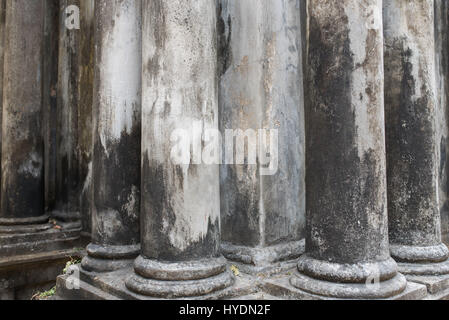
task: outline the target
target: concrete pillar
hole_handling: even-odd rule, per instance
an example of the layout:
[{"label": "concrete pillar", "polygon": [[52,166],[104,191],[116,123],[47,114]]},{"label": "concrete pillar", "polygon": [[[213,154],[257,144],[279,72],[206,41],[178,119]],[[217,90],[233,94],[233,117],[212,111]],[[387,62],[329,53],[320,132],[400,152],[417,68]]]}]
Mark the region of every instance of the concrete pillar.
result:
[{"label": "concrete pillar", "polygon": [[35,224],[44,222],[48,219],[44,211],[44,185],[43,156],[44,152],[42,122],[43,111],[42,102],[42,85],[44,30],[44,0],[33,1],[21,0],[14,1],[6,0],[6,14],[5,37],[2,136],[2,175],[0,225],[12,225]]},{"label": "concrete pillar", "polygon": [[435,31],[436,45],[437,91],[437,111],[436,115],[437,127],[437,159],[439,159],[439,168],[438,172],[439,178],[439,205],[441,217],[442,233],[443,242],[449,244],[449,157],[449,60],[449,3],[444,0],[435,0]]},{"label": "concrete pillar", "polygon": [[94,94],[94,115],[95,121],[94,134],[93,179],[92,243],[87,248],[88,256],[83,260],[82,267],[88,271],[109,271],[124,267],[136,257],[140,251],[139,219],[140,203],[141,97],[141,0],[100,0],[95,2],[96,20]]},{"label": "concrete pillar", "polygon": [[[388,298],[400,293],[407,287],[405,277],[397,273],[397,263],[390,257],[388,238],[385,144],[383,97],[384,92],[383,63],[382,1],[333,0],[329,1],[311,0],[308,4],[308,55],[306,117],[306,211],[307,215],[306,252],[299,260],[298,273],[291,278],[291,284],[302,291],[321,296],[337,298]],[[373,286],[369,284],[369,280],[377,280]]]},{"label": "concrete pillar", "polygon": [[80,37],[79,74],[79,90],[78,123],[79,167],[80,185],[80,210],[83,227],[83,231],[90,235],[91,232],[91,216],[93,199],[92,182],[92,176],[93,132],[93,109],[92,111],[93,97],[94,63],[94,34],[95,24],[94,9],[95,5],[94,0],[85,0],[80,2],[80,17],[81,21],[80,26]]},{"label": "concrete pillar", "polygon": [[441,226],[438,196],[438,172],[436,118],[437,101],[436,94],[434,21],[434,1],[415,0],[406,2],[398,0],[384,1],[385,49],[385,72],[386,86],[385,99],[387,141],[389,220],[389,229],[392,255],[400,264],[401,272],[407,274],[449,274],[449,249],[441,242]]},{"label": "concrete pillar", "polygon": [[[216,5],[214,0],[143,0],[143,36],[142,149],[142,201],[141,223],[142,231],[142,254],[135,262],[135,273],[125,282],[129,289],[143,295],[162,298],[174,298],[200,296],[217,291],[232,284],[232,277],[226,270],[226,260],[219,254],[220,238],[219,164],[207,164],[194,158],[199,154],[190,151],[198,145],[209,146],[213,143],[207,135],[218,133],[217,59],[216,42]],[[199,140],[192,141],[192,137],[199,128]]]},{"label": "concrete pillar", "polygon": [[[274,267],[279,268],[281,261],[292,261],[300,256],[304,250],[303,242],[305,227],[305,206],[304,113],[300,1],[295,0],[241,1],[219,0],[220,84],[220,125],[225,144],[221,177],[222,249],[227,258],[242,263],[241,270],[258,273]],[[238,160],[240,151],[245,151],[245,165]],[[263,145],[260,139],[267,139],[267,146]],[[248,145],[245,149],[245,137]]]},{"label": "concrete pillar", "polygon": [[80,223],[79,202],[79,164],[78,141],[78,120],[79,88],[78,75],[79,71],[78,58],[80,52],[79,39],[81,33],[68,20],[70,15],[77,14],[70,11],[70,6],[75,6],[79,8],[80,0],[60,0],[59,49],[58,87],[56,121],[56,162],[55,209],[52,213],[53,217],[65,222],[76,222]]}]

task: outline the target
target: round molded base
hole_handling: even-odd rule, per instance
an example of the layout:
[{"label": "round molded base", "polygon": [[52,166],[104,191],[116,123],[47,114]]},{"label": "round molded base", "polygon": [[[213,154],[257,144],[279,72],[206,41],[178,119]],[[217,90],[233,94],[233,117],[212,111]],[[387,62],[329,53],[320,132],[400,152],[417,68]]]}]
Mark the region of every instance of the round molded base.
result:
[{"label": "round molded base", "polygon": [[389,258],[383,261],[373,262],[367,262],[355,264],[341,264],[315,259],[307,255],[303,255],[299,260],[298,265],[298,272],[291,278],[290,283],[295,287],[308,293],[325,297],[347,299],[375,299],[388,298],[401,293],[406,289],[407,282],[404,276],[398,273],[398,267],[396,263],[393,259]]},{"label": "round molded base", "polygon": [[290,282],[292,286],[310,294],[329,298],[342,299],[384,299],[392,297],[401,293],[406,289],[407,281],[403,275],[399,274],[389,280],[371,283],[342,283],[332,282],[315,279],[299,273],[297,273],[291,278]]},{"label": "round molded base", "polygon": [[298,268],[299,272],[307,276],[318,279],[331,282],[350,283],[365,283],[369,279],[376,278],[380,281],[388,280],[396,276],[398,269],[397,263],[391,258],[387,258],[386,260],[374,262],[366,262],[355,264],[344,264],[336,263],[315,259],[306,254],[300,257],[298,264]]},{"label": "round molded base", "polygon": [[127,279],[126,284],[128,289],[138,294],[156,298],[185,298],[203,296],[226,288],[232,285],[234,281],[233,276],[226,269],[226,260],[222,257],[214,259],[175,263],[166,263],[144,258],[141,256],[135,260],[135,273]]},{"label": "round molded base", "polygon": [[449,250],[445,244],[441,243],[441,244],[433,246],[417,246],[395,245],[391,245],[390,248],[391,255],[397,262],[406,263],[438,263],[446,261],[449,257]]},{"label": "round molded base", "polygon": [[87,251],[88,255],[82,261],[81,265],[83,269],[89,272],[97,272],[99,273],[115,271],[124,268],[129,267],[132,263],[135,257],[137,257],[140,251],[140,245],[118,246],[102,246],[94,244],[88,244]]},{"label": "round molded base", "polygon": [[445,261],[438,263],[398,263],[399,269],[400,272],[406,275],[427,276],[436,276],[449,275],[449,259]]},{"label": "round molded base", "polygon": [[0,226],[20,226],[33,225],[46,224],[49,220],[49,215],[42,215],[44,216],[25,218],[0,218]]}]

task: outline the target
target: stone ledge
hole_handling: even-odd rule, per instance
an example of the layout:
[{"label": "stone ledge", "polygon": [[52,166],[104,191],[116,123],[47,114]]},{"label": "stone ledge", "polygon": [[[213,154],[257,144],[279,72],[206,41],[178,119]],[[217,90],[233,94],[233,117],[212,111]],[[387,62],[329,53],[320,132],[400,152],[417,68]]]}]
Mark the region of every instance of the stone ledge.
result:
[{"label": "stone ledge", "polygon": [[429,294],[432,295],[437,295],[448,290],[449,290],[449,275],[435,276],[420,276],[406,275],[406,277],[408,281],[420,284],[425,285]]},{"label": "stone ledge", "polygon": [[[311,294],[293,287],[290,283],[290,279],[291,275],[283,275],[262,281],[261,285],[261,289],[268,294],[286,300],[342,300],[340,299],[332,298]],[[417,283],[409,282],[405,291],[398,295],[384,300],[423,300],[427,295],[427,291],[425,286]],[[351,301],[355,299],[347,299]]]}]

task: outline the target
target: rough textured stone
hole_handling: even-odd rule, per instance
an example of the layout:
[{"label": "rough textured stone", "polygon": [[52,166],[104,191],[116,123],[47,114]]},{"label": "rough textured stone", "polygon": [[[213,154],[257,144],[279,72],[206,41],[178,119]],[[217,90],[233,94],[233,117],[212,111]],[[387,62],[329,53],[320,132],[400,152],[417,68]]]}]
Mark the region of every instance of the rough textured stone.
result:
[{"label": "rough textured stone", "polygon": [[404,1],[393,0],[384,3],[385,65],[385,100],[387,143],[389,218],[389,231],[392,255],[400,264],[400,272],[408,274],[447,274],[449,270],[449,249],[441,242],[441,228],[438,177],[439,160],[437,156],[437,127],[436,118],[438,105],[436,96],[438,92],[435,72],[434,1]]},{"label": "rough textured stone", "polygon": [[141,1],[132,0],[120,1],[122,0],[95,1],[96,48],[95,57],[94,100],[94,120],[93,183],[92,244],[87,247],[88,256],[82,261],[83,268],[92,271],[108,271],[121,268],[139,254],[140,172],[141,108]]},{"label": "rough textured stone", "polygon": [[[186,136],[177,137],[173,134],[182,130],[190,135],[199,125],[201,145],[208,143],[203,138],[206,130],[218,130],[218,118],[216,28],[216,6],[213,0],[164,1],[160,0],[143,1],[143,39],[142,156],[142,208],[141,216],[142,238],[142,255],[135,263],[135,272],[125,284],[130,290],[140,294],[155,297],[173,297],[202,296],[227,287],[232,284],[233,278],[224,268],[224,262],[220,255],[220,219],[219,166],[194,162],[190,149],[192,141]],[[186,163],[176,160],[172,154],[177,147],[187,148],[188,156]],[[161,280],[157,275],[171,266],[175,268],[170,279]],[[198,275],[190,268],[191,262],[202,270]],[[186,137],[187,141],[175,141]]]},{"label": "rough textured stone", "polygon": [[5,44],[4,57],[4,76],[5,82],[3,86],[2,153],[2,175],[0,224],[5,223],[4,219],[15,219],[16,224],[22,224],[22,218],[39,217],[44,215],[43,137],[42,130],[42,71],[44,35],[44,0],[32,1],[21,0],[19,1],[7,1],[6,8]]},{"label": "rough textured stone", "polygon": [[94,60],[94,30],[95,26],[94,21],[94,0],[84,0],[80,2],[81,21],[80,25],[81,29],[80,41],[79,68],[79,90],[78,127],[79,162],[80,188],[80,206],[79,204],[83,226],[83,230],[90,235],[93,198],[92,181],[92,172],[93,166],[92,162],[93,148],[93,112],[92,108],[93,102]]},{"label": "rough textured stone", "polygon": [[449,172],[449,111],[448,107],[449,99],[449,34],[447,31],[449,28],[449,5],[447,1],[441,0],[435,0],[435,35],[437,78],[437,105],[436,114],[437,128],[436,126],[437,134],[436,140],[437,146],[437,159],[439,159],[439,205],[441,217],[442,237],[446,244],[449,244],[449,200],[448,196]]},{"label": "rough textured stone", "polygon": [[79,82],[78,75],[80,71],[78,61],[80,52],[79,49],[80,31],[75,29],[69,29],[66,24],[67,16],[66,10],[68,6],[80,6],[80,0],[61,0],[59,10],[59,43],[57,104],[56,117],[56,165],[55,206],[52,214],[54,218],[64,221],[78,221],[80,224],[79,199],[79,163],[78,140],[78,130]]},{"label": "rough textured stone", "polygon": [[[300,258],[298,266],[299,272],[291,280],[292,285],[302,290],[319,295],[338,298],[386,298],[401,293],[406,287],[406,279],[397,273],[397,266],[389,254],[387,211],[385,143],[383,101],[383,40],[381,19],[382,1],[374,0],[363,3],[353,0],[339,1],[309,1],[308,6],[308,55],[306,117],[306,211],[307,215],[306,254]],[[367,284],[371,276],[378,280],[379,286],[373,286]]]},{"label": "rough textured stone", "polygon": [[[234,163],[224,163],[221,169],[221,191],[222,239],[225,244],[224,254],[229,258],[249,265],[256,272],[266,265],[274,264],[287,258],[296,259],[302,252],[295,250],[288,255],[282,254],[303,239],[305,226],[305,195],[304,136],[302,50],[301,34],[300,1],[296,0],[242,1],[220,0],[218,10],[220,93],[219,97],[220,113],[220,128],[225,138],[225,130],[240,130],[244,135],[248,129],[256,132],[260,129],[266,130],[265,134],[269,136],[268,130],[278,130],[278,143],[271,138],[268,146],[277,148],[276,154],[271,153],[268,161],[258,153],[254,163],[250,155],[245,153],[245,164],[237,163],[234,157]],[[257,137],[248,135],[247,148],[238,146],[239,140],[232,137],[236,150],[260,150],[260,131]],[[260,260],[260,254],[251,251],[260,251],[265,247],[270,260]],[[276,169],[266,175],[261,172],[269,165]],[[270,246],[283,246],[285,250],[270,249]],[[239,247],[247,247],[244,254]],[[231,137],[226,136],[226,145]],[[277,257],[271,255],[278,253]]]}]

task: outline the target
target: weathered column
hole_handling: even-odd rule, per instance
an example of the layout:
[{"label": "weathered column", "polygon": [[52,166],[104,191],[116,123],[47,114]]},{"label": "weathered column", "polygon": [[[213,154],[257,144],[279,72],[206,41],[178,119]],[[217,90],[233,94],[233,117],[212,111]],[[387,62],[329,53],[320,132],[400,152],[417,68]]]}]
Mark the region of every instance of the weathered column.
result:
[{"label": "weathered column", "polygon": [[389,220],[391,254],[400,264],[401,272],[407,274],[442,274],[449,273],[449,249],[441,242],[441,228],[438,198],[438,168],[436,132],[436,92],[434,21],[434,1],[415,0],[407,1],[394,0],[384,2],[385,46],[385,71],[386,87],[385,98],[387,141]]},{"label": "weathered column", "polygon": [[[220,214],[219,167],[217,162],[206,163],[201,161],[201,154],[191,152],[191,145],[210,146],[218,148],[210,139],[218,133],[217,60],[216,41],[216,6],[214,0],[187,0],[181,1],[143,0],[143,83],[142,109],[143,113],[142,160],[142,221],[142,254],[135,262],[135,273],[126,282],[128,288],[135,292],[152,297],[169,298],[200,296],[225,288],[232,283],[232,277],[226,270],[226,260],[219,254],[220,238]],[[194,134],[199,128],[199,135]]]},{"label": "weathered column", "polygon": [[35,224],[47,221],[48,217],[44,211],[43,138],[42,125],[42,71],[44,35],[44,0],[33,1],[21,0],[14,1],[6,0],[6,13],[4,66],[2,140],[2,175],[1,198],[0,225],[12,225]]},{"label": "weathered column", "polygon": [[79,160],[80,192],[79,196],[80,200],[80,210],[83,226],[83,230],[90,235],[91,227],[91,216],[93,199],[92,182],[92,178],[93,132],[93,109],[92,111],[93,95],[94,63],[94,36],[95,22],[94,9],[95,5],[94,0],[85,0],[80,2],[80,17],[81,21],[80,25],[81,29],[80,42],[79,69],[79,95],[78,118]]},{"label": "weathered column", "polygon": [[44,154],[45,206],[47,211],[53,210],[55,206],[56,180],[56,134],[57,112],[58,63],[59,49],[59,31],[60,27],[59,5],[59,1],[48,0],[44,0],[45,5],[44,42],[43,46],[44,54],[42,78],[43,104],[43,118]]},{"label": "weathered column", "polygon": [[96,43],[94,93],[94,114],[95,124],[94,131],[93,184],[94,200],[92,216],[92,243],[87,247],[88,256],[82,261],[82,267],[88,271],[109,271],[124,267],[140,252],[139,239],[140,185],[141,98],[141,0],[100,0],[95,2],[96,22]]},{"label": "weathered column", "polygon": [[437,127],[437,148],[438,152],[437,159],[439,159],[439,205],[441,217],[442,231],[442,238],[445,243],[449,245],[449,164],[449,72],[449,3],[445,0],[435,0],[435,27],[436,32],[435,36],[436,40],[435,47],[436,45],[437,91],[437,111],[436,115]]},{"label": "weathered column", "polygon": [[79,198],[79,164],[78,141],[78,120],[79,86],[78,78],[79,68],[78,64],[80,31],[76,27],[76,22],[70,20],[73,15],[76,20],[77,12],[71,12],[71,5],[79,9],[80,0],[60,0],[59,51],[58,85],[56,131],[56,164],[55,207],[52,213],[53,217],[64,222],[76,222],[80,225]]},{"label": "weathered column", "polygon": [[[1,158],[2,141],[1,134],[2,113],[3,93],[3,79],[4,59],[4,51],[5,29],[5,16],[6,4],[6,0],[0,0],[0,160]],[[1,197],[1,192],[0,194],[0,199]],[[1,175],[0,174],[0,179],[1,179]],[[0,186],[1,184],[1,180],[0,181]]]},{"label": "weathered column", "polygon": [[[381,15],[382,1],[334,0],[329,1],[311,0],[308,4],[308,79],[306,109],[306,214],[307,219],[306,254],[300,258],[298,266],[299,272],[291,280],[292,285],[306,292],[326,297],[343,298],[387,298],[402,292],[406,286],[406,279],[397,272],[397,264],[389,255],[386,187],[386,171],[383,96],[383,41]],[[366,285],[370,279],[379,280],[377,285]]]},{"label": "weathered column", "polygon": [[305,212],[304,115],[301,28],[301,13],[298,0],[269,0],[265,1],[251,0],[243,1],[219,0],[220,67],[220,125],[225,144],[221,180],[222,250],[226,257],[241,263],[241,270],[258,273],[289,264],[284,261],[298,258],[304,251],[303,241],[305,228]]}]

